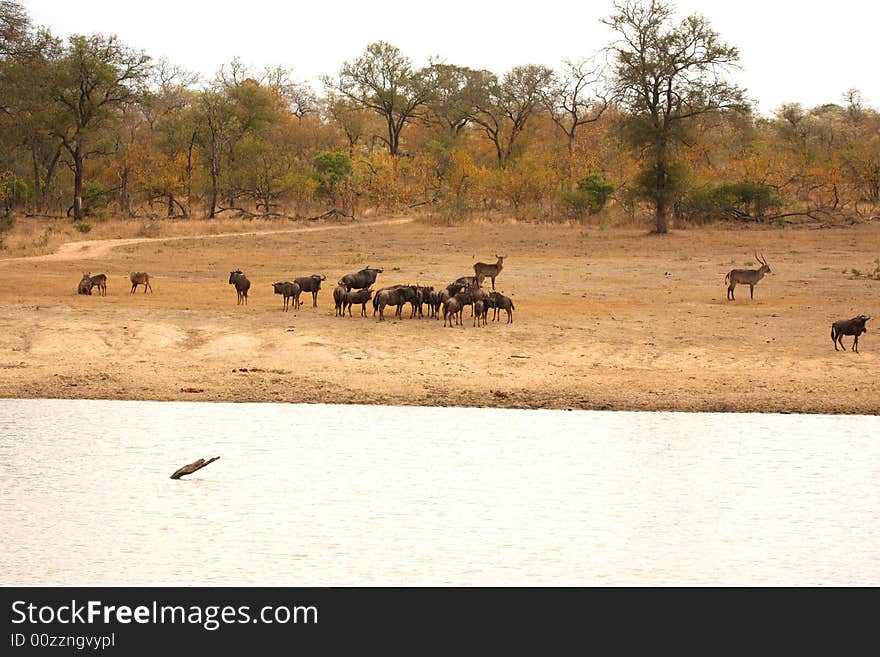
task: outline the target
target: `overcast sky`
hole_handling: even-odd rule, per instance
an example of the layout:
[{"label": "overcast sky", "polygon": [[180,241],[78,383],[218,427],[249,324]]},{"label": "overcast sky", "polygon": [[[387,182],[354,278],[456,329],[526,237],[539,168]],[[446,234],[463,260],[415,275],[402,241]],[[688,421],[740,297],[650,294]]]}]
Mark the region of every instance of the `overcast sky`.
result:
[{"label": "overcast sky", "polygon": [[[578,59],[596,51],[611,41],[611,33],[598,20],[612,13],[612,0],[537,2],[454,0],[427,2],[416,0],[312,0],[308,2],[257,0],[138,0],[20,0],[36,24],[49,26],[55,34],[115,33],[126,43],[211,78],[220,65],[237,56],[250,66],[277,65],[292,69],[297,79],[311,82],[320,91],[319,75],[336,73],[341,63],[360,54],[369,42],[384,40],[395,44],[419,66],[431,55],[439,55],[449,62],[501,73],[518,64],[537,63],[556,68],[564,59]],[[732,76],[757,101],[760,112],[768,113],[784,102],[799,102],[809,107],[828,102],[838,102],[844,90],[859,88],[867,105],[880,107],[880,74],[878,50],[879,0],[848,0],[819,3],[802,0],[679,0],[676,4],[681,15],[698,12],[706,16],[725,40],[740,49],[742,69]]]}]

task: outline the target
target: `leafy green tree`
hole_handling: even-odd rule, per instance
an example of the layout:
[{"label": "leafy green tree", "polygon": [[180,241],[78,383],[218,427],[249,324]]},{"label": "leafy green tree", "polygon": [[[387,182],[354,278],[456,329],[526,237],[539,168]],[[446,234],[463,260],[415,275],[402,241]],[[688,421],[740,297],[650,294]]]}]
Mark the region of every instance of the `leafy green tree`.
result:
[{"label": "leafy green tree", "polygon": [[54,74],[49,81],[50,95],[59,110],[56,133],[70,157],[74,175],[73,214],[76,221],[83,218],[84,163],[87,158],[103,151],[91,148],[99,141],[100,132],[117,117],[116,112],[124,105],[135,102],[139,97],[150,71],[150,59],[146,54],[127,48],[114,36],[71,36],[66,50],[54,69]]},{"label": "leafy green tree", "polygon": [[641,180],[645,195],[655,206],[656,232],[668,233],[668,213],[678,181],[672,180],[677,167],[672,166],[673,147],[688,121],[703,114],[731,109],[742,109],[745,105],[743,91],[725,79],[726,70],[738,63],[739,54],[736,48],[723,42],[704,17],[692,14],[676,24],[672,6],[660,0],[623,0],[615,3],[613,14],[604,22],[617,33],[618,39],[609,47],[614,59],[614,89],[617,98],[632,114],[634,125],[629,134],[636,145],[647,148],[650,154],[648,166],[643,170]]}]

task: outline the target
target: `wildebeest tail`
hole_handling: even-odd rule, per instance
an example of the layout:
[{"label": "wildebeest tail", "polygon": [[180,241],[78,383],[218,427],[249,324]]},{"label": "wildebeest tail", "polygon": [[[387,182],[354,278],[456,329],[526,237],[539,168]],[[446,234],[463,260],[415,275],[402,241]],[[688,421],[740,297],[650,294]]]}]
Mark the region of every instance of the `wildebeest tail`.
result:
[{"label": "wildebeest tail", "polygon": [[729,285],[730,274],[728,272],[725,277],[725,285]]},{"label": "wildebeest tail", "polygon": [[831,331],[831,337],[833,341],[837,341],[836,340],[837,337],[835,328],[832,324]]}]

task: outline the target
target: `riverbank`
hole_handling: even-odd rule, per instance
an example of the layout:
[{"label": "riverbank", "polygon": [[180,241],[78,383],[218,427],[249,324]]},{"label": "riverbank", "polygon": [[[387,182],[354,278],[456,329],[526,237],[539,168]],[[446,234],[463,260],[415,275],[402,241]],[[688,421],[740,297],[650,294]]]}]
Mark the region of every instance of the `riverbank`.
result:
[{"label": "riverbank", "polygon": [[[305,402],[635,410],[737,411],[877,414],[880,410],[880,382],[874,321],[860,341],[861,354],[834,352],[829,335],[831,321],[860,314],[879,315],[880,282],[866,276],[880,252],[880,223],[832,229],[708,227],[657,237],[638,230],[561,225],[487,224],[444,228],[398,219],[384,222],[316,226],[268,234],[194,236],[66,245],[53,255],[0,260],[0,397]],[[514,323],[473,328],[466,310],[464,327],[447,328],[430,319],[389,321],[334,317],[332,290],[341,275],[367,266],[384,267],[376,287],[399,283],[442,284],[472,272],[473,261],[491,261],[496,253],[507,256],[496,288],[515,299]],[[300,311],[284,313],[270,283],[315,273],[328,276],[314,309],[310,297]],[[761,251],[774,271],[756,286],[755,301],[739,286],[736,303],[725,301],[724,274],[732,268],[754,266],[753,251]],[[83,271],[108,274],[108,296],[76,296],[76,285]],[[227,273],[238,267],[253,281],[248,306],[238,306]],[[153,278],[154,294],[129,294],[128,271],[145,269]]]}]

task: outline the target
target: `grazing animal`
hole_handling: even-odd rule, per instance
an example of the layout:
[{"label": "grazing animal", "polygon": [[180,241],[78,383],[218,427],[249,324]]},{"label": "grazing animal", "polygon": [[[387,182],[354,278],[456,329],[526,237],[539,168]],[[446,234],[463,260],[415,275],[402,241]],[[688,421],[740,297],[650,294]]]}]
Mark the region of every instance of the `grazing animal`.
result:
[{"label": "grazing animal", "polygon": [[373,293],[373,289],[362,289],[360,290],[353,290],[346,293],[344,304],[344,309],[348,309],[349,316],[351,316],[351,306],[354,304],[362,304],[361,316],[367,317],[366,306],[371,299]]},{"label": "grazing animal", "polygon": [[453,327],[454,323],[457,319],[458,324],[461,325],[461,307],[457,295],[447,299],[443,305],[443,311],[444,327],[447,326],[447,318],[449,321],[449,328]]},{"label": "grazing animal", "polygon": [[299,308],[299,296],[301,291],[298,284],[290,282],[273,282],[274,293],[277,294],[283,295],[283,313],[289,310],[290,299],[293,298],[294,302],[294,309]]},{"label": "grazing animal", "polygon": [[345,286],[340,283],[333,291],[333,296],[335,308],[335,316],[344,317],[344,305],[346,297],[348,291]]},{"label": "grazing animal", "polygon": [[489,296],[491,305],[494,308],[493,321],[500,321],[500,310],[504,310],[507,314],[507,324],[513,323],[513,310],[515,310],[515,306],[510,298],[497,292],[492,292]]},{"label": "grazing animal", "polygon": [[237,270],[230,272],[229,284],[234,285],[237,292],[237,304],[239,305],[243,304],[247,305],[248,291],[251,284],[249,280],[241,270]]},{"label": "grazing animal", "polygon": [[486,303],[481,299],[475,300],[473,306],[474,318],[473,327],[486,326],[486,318],[487,312]]},{"label": "grazing animal", "polygon": [[91,295],[91,280],[89,274],[83,272],[83,277],[78,285],[77,293],[83,295]]},{"label": "grazing animal", "polygon": [[402,318],[401,314],[401,310],[404,304],[417,298],[418,292],[416,286],[408,285],[410,286],[399,286],[384,289],[377,293],[374,299],[374,309],[378,309],[379,317],[379,321],[384,321],[384,308],[389,305],[396,306],[395,317]]},{"label": "grazing animal", "polygon": [[326,280],[326,276],[314,274],[313,275],[294,279],[294,282],[300,286],[302,292],[311,292],[313,297],[313,307],[317,307],[317,296],[321,286],[322,281]]},{"label": "grazing animal", "polygon": [[866,333],[865,323],[872,318],[864,315],[859,316],[848,320],[840,320],[833,323],[831,329],[831,337],[833,341],[835,350],[838,350],[837,346],[838,342],[845,352],[846,348],[842,340],[843,336],[848,335],[855,336],[851,350],[858,354],[858,345],[859,337],[862,333]]},{"label": "grazing animal", "polygon": [[750,287],[750,298],[754,299],[754,287],[765,275],[772,273],[770,268],[763,257],[759,258],[756,252],[755,257],[762,266],[756,270],[736,269],[732,270],[725,276],[725,284],[728,285],[727,296],[727,300],[735,300],[734,294],[734,290],[737,284],[748,284]]},{"label": "grazing animal", "polygon": [[130,272],[130,280],[132,284],[130,295],[135,292],[138,285],[144,285],[144,293],[146,294],[148,288],[151,293],[152,289],[150,282],[150,275],[146,272]]},{"label": "grazing animal", "polygon": [[495,280],[503,268],[503,261],[506,256],[500,256],[496,254],[497,261],[493,264],[489,264],[481,262],[475,263],[473,267],[475,272],[475,276],[478,286],[482,286],[482,282],[487,276],[491,279],[493,291],[495,288]]},{"label": "grazing animal", "polygon": [[89,279],[89,293],[90,295],[93,288],[97,287],[101,296],[106,296],[106,288],[107,276],[104,274],[99,274],[92,276],[88,273],[84,275],[84,280],[87,276]]},{"label": "grazing animal", "polygon": [[457,279],[447,287],[451,287],[453,285],[459,285],[463,288],[475,287],[479,287],[481,285],[477,281],[477,276],[462,276]]},{"label": "grazing animal", "polygon": [[378,274],[383,272],[383,268],[373,268],[367,267],[353,274],[348,274],[342,277],[338,284],[345,287],[347,293],[353,289],[365,289],[371,287],[375,282]]}]

